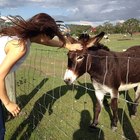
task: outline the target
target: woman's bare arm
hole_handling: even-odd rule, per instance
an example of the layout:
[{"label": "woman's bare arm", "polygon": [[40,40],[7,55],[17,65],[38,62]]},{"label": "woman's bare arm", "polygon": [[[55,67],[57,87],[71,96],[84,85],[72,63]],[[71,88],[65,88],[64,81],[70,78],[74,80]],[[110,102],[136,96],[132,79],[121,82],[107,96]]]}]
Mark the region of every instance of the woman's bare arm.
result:
[{"label": "woman's bare arm", "polygon": [[37,36],[33,38],[31,38],[31,42],[33,42],[41,44],[48,46],[57,47],[63,47],[68,49],[69,50],[73,51],[78,50],[82,50],[83,49],[81,45],[82,44],[77,43],[79,42],[72,44],[71,43],[71,42],[66,39],[66,44],[62,44],[64,43],[61,41],[56,37],[55,37],[52,39],[51,40],[48,36],[42,35],[38,35],[40,36]]},{"label": "woman's bare arm", "polygon": [[5,80],[4,80],[6,76],[9,72],[14,64],[26,53],[26,48],[24,46],[10,45],[8,46],[6,46],[6,50],[7,54],[5,58],[1,64],[0,67],[0,99],[3,103],[7,110],[11,113],[12,113],[13,116],[16,116],[20,109],[19,108],[17,104],[11,102],[7,94],[5,86]]}]

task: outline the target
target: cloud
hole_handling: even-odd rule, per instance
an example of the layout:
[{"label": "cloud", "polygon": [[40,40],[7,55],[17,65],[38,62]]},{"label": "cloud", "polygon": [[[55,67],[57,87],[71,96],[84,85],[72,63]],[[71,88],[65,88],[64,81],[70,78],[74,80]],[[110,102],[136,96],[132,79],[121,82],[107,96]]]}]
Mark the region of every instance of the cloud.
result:
[{"label": "cloud", "polygon": [[14,0],[14,2],[10,0],[1,0],[0,4],[0,8],[2,9],[7,8],[15,8],[22,7],[28,5],[38,5],[38,7],[46,9],[46,10],[50,9],[53,11],[52,14],[54,18],[63,20],[67,22],[72,22],[83,21],[94,22],[113,21],[122,20],[126,20],[130,18],[140,18],[140,8],[139,10],[140,4],[140,0],[134,0],[136,1],[128,0],[82,0]]},{"label": "cloud", "polygon": [[14,0],[14,2],[11,0],[1,0],[0,3],[0,8],[3,9],[16,8],[22,7],[26,5],[34,4],[37,3],[35,4],[39,3],[42,3],[46,1],[44,0]]},{"label": "cloud", "polygon": [[[50,4],[55,5],[57,5],[66,9],[67,16],[63,18],[65,19],[62,20],[69,21],[81,21],[79,20],[94,22],[107,21],[126,20],[130,18],[140,18],[140,11],[139,9],[140,5],[140,1],[138,0],[133,1],[131,0],[120,0],[122,1],[116,0],[102,0],[98,1],[90,0],[76,0],[78,1],[73,0],[69,1],[70,0],[65,0],[65,2],[60,2],[60,0],[57,4],[57,1],[54,1]],[[61,15],[60,16],[61,18]],[[58,16],[57,17],[58,19]]]}]

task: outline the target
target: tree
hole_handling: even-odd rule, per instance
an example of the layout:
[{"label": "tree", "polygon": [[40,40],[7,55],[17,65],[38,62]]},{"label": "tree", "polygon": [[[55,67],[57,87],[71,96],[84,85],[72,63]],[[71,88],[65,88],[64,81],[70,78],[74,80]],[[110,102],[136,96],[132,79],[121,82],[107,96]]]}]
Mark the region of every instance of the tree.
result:
[{"label": "tree", "polygon": [[123,23],[117,22],[119,23],[115,23],[117,24],[114,26],[114,33],[124,33],[123,27]]},{"label": "tree", "polygon": [[108,22],[106,22],[102,25],[104,26],[104,31],[108,34],[109,33],[113,33],[114,28],[112,23]]},{"label": "tree", "polygon": [[125,29],[126,33],[130,33],[131,35],[131,37],[134,32],[138,32],[139,30],[140,25],[140,21],[134,18],[130,18],[132,19],[129,19],[123,23],[123,28]]}]

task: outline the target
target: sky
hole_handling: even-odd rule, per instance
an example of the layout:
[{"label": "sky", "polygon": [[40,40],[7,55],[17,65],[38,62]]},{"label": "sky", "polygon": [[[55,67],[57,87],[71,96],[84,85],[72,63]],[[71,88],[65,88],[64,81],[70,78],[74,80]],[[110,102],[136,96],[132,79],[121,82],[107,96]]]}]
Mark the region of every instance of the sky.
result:
[{"label": "sky", "polygon": [[140,19],[140,0],[0,0],[0,10],[1,16],[3,16],[14,15],[12,16],[18,15],[22,16],[24,19],[28,19],[38,13],[39,13],[43,12],[48,14],[54,18],[56,20],[62,20],[67,23],[72,24],[70,23],[78,24],[82,24],[95,26],[105,23],[103,22],[108,22],[115,23],[120,21],[124,21],[131,18],[135,18]]}]

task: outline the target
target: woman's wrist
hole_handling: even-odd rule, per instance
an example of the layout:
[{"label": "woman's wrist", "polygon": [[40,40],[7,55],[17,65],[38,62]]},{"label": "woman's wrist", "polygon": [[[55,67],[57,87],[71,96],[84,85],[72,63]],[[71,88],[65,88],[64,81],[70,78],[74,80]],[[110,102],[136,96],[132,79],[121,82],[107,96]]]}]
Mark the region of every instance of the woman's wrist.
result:
[{"label": "woman's wrist", "polygon": [[70,44],[66,43],[64,46],[64,48],[68,49],[69,51],[71,47],[70,48]]},{"label": "woman's wrist", "polygon": [[10,101],[11,100],[8,101],[4,103],[3,103],[5,107],[9,105]]}]

